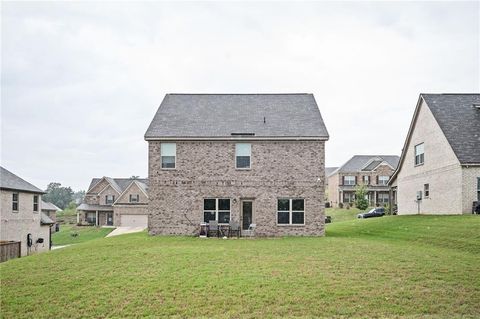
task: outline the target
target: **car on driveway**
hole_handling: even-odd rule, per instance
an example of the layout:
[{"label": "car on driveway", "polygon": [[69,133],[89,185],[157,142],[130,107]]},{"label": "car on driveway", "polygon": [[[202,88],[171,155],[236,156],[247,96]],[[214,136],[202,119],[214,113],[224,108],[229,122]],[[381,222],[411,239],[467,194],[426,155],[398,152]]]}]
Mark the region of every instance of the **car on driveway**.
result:
[{"label": "car on driveway", "polygon": [[377,207],[379,208],[374,208],[369,211],[365,213],[361,213],[357,215],[357,218],[368,218],[377,217],[381,217],[385,215],[385,208],[381,207]]}]

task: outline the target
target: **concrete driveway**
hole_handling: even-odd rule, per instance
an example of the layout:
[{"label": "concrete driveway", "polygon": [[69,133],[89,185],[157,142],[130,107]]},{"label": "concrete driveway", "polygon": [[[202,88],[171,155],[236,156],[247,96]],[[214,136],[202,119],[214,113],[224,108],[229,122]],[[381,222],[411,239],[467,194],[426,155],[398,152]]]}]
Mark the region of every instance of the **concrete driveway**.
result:
[{"label": "concrete driveway", "polygon": [[110,237],[115,236],[132,233],[141,232],[145,230],[147,228],[143,227],[117,227],[116,229],[109,233],[106,237]]}]

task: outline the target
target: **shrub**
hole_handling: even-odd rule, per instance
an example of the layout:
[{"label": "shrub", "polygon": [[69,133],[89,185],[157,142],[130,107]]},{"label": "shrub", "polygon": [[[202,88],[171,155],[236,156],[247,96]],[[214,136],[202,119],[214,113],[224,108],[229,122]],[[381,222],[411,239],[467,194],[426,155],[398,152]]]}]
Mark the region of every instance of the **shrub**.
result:
[{"label": "shrub", "polygon": [[340,209],[343,209],[343,205],[344,207],[343,203],[339,203],[338,205]]},{"label": "shrub", "polygon": [[361,185],[356,187],[355,196],[355,205],[358,209],[363,210],[367,209],[369,204],[367,199],[366,198],[367,194],[367,190],[365,185]]}]

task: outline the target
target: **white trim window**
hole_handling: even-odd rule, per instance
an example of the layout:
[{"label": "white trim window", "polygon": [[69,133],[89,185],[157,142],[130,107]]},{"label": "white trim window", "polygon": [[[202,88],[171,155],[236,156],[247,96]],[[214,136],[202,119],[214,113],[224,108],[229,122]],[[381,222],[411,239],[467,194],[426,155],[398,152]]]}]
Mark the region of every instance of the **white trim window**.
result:
[{"label": "white trim window", "polygon": [[251,167],[251,144],[249,143],[236,143],[235,147],[236,159],[235,163],[236,167],[236,169],[250,169]]},{"label": "white trim window", "polygon": [[105,201],[106,205],[110,205],[114,203],[115,199],[115,195],[106,195],[105,197]]},{"label": "white trim window", "polygon": [[139,201],[139,194],[129,194],[129,202],[132,203],[138,203]]},{"label": "white trim window", "polygon": [[353,192],[343,192],[343,203],[351,203],[355,201],[355,193]]},{"label": "white trim window", "polygon": [[425,198],[429,198],[429,184],[427,183],[428,184],[424,184],[424,196]]},{"label": "white trim window", "polygon": [[277,200],[277,225],[305,225],[305,218],[304,199],[293,199],[281,198]]},{"label": "white trim window", "polygon": [[384,192],[381,192],[377,193],[377,203],[380,204],[388,204],[389,202],[389,193]]},{"label": "white trim window", "polygon": [[356,184],[355,181],[356,180],[355,176],[344,176],[344,185],[353,186]]},{"label": "white trim window", "polygon": [[480,201],[480,177],[477,177],[477,200]]},{"label": "white trim window", "polygon": [[85,218],[87,223],[92,224],[96,224],[96,213],[94,212],[87,212]]},{"label": "white trim window", "polygon": [[230,221],[230,198],[204,198],[204,222],[208,223],[208,222],[213,220],[218,221],[219,224],[228,224]]},{"label": "white trim window", "polygon": [[12,209],[14,212],[18,212],[19,200],[19,193],[12,193]]},{"label": "white trim window", "polygon": [[389,177],[390,176],[379,176],[378,180],[378,184],[384,186],[388,185]]},{"label": "white trim window", "polygon": [[370,176],[366,175],[364,176],[363,177],[363,181],[364,185],[369,185],[370,183]]},{"label": "white trim window", "polygon": [[176,143],[161,143],[161,168],[164,169],[175,169],[176,167]]},{"label": "white trim window", "polygon": [[39,197],[38,195],[34,195],[33,198],[33,212],[37,212],[38,214],[39,208]]},{"label": "white trim window", "polygon": [[424,164],[424,143],[420,143],[422,144],[415,145],[414,149],[415,155],[415,166]]}]

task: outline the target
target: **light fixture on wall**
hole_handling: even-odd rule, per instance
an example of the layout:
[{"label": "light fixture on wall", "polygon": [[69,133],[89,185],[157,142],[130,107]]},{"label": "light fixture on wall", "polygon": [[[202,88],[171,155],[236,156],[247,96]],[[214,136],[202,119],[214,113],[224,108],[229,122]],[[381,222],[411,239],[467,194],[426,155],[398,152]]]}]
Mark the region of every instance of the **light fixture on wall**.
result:
[{"label": "light fixture on wall", "polygon": [[236,198],[233,199],[233,204],[236,204],[237,202]]}]

